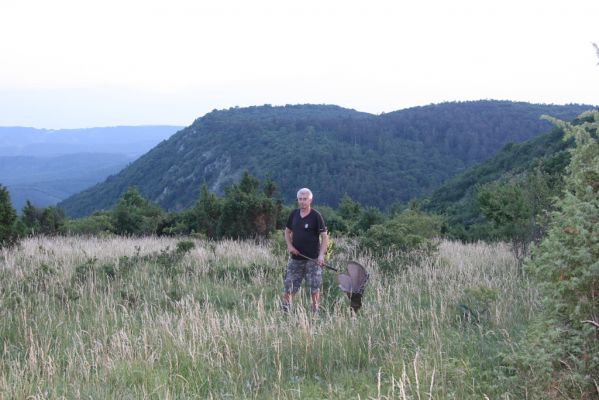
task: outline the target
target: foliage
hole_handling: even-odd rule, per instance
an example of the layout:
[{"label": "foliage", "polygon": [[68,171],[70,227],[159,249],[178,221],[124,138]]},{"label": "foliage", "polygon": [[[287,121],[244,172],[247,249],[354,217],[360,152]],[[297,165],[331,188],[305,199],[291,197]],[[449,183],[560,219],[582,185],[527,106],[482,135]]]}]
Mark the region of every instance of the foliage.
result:
[{"label": "foliage", "polygon": [[385,218],[383,214],[382,214],[380,210],[374,207],[364,207],[360,212],[351,230],[353,234],[359,235],[363,234],[368,231],[371,226],[384,223]]},{"label": "foliage", "polygon": [[[449,235],[462,240],[470,240],[491,239],[496,236],[496,232],[490,232],[488,224],[477,202],[477,188],[486,185],[499,185],[517,177],[535,175],[547,178],[547,185],[551,192],[549,197],[557,195],[560,191],[562,186],[561,177],[570,157],[567,149],[572,146],[573,140],[562,140],[564,130],[556,128],[549,133],[535,138],[521,144],[512,143],[505,146],[497,155],[485,162],[468,169],[452,178],[439,188],[433,192],[424,204],[424,208],[429,211],[445,215],[448,221]],[[580,123],[576,119],[574,123]]]},{"label": "foliage", "polygon": [[184,236],[207,237],[203,234],[198,232],[198,220],[194,208],[186,209],[179,212],[175,212],[167,213],[164,221],[164,225],[160,232],[164,235],[179,236]]},{"label": "foliage", "polygon": [[537,168],[528,175],[515,177],[508,181],[496,181],[479,188],[477,192],[477,200],[482,213],[492,224],[496,238],[511,242],[512,251],[519,266],[521,267],[524,259],[528,254],[529,245],[534,241],[540,240],[543,229],[541,222],[543,216],[551,207],[551,200],[553,193],[549,186],[549,177]]},{"label": "foliage", "polygon": [[100,236],[104,234],[111,233],[115,231],[112,221],[112,216],[110,212],[102,211],[98,211],[87,217],[76,219],[70,219],[66,220],[63,230],[68,234],[73,235],[95,235]]},{"label": "foliage", "polygon": [[0,185],[0,248],[14,244],[17,239],[17,233],[15,228],[15,224],[17,220],[16,212],[12,206],[9,192],[4,186]]},{"label": "foliage", "polygon": [[597,138],[597,128],[599,124],[599,111],[582,116],[587,120],[578,126],[555,120],[564,130],[567,138],[573,137],[577,144],[571,151],[571,161],[566,170],[564,194],[556,203],[556,209],[551,215],[550,226],[546,236],[539,246],[534,249],[533,256],[525,267],[540,283],[544,298],[543,309],[533,334],[528,336],[528,343],[523,354],[513,356],[517,370],[522,381],[531,379],[531,371],[541,387],[535,396],[547,398],[597,398],[599,377],[599,245],[598,237],[599,217],[599,144]]},{"label": "foliage", "polygon": [[116,205],[112,211],[112,224],[117,234],[128,235],[151,235],[160,233],[165,217],[164,212],[157,206],[152,204],[146,199],[142,197],[136,188],[131,187],[125,193]]},{"label": "foliage", "polygon": [[259,191],[260,181],[245,171],[239,183],[228,188],[222,201],[222,206],[216,233],[218,237],[235,238],[268,237],[275,229],[279,214],[281,210],[280,203],[269,197],[263,192]]},{"label": "foliage", "polygon": [[43,208],[34,207],[28,199],[22,211],[20,219],[23,225],[25,235],[33,235],[37,234],[48,235],[55,235],[63,232],[66,219],[64,212],[59,208],[51,206]]},{"label": "foliage", "polygon": [[214,194],[209,192],[207,185],[203,184],[200,190],[200,196],[193,210],[194,211],[193,215],[197,224],[196,232],[206,235],[209,238],[215,238],[217,233],[216,228],[221,215],[223,204]]},{"label": "foliage", "polygon": [[362,248],[383,259],[382,268],[385,272],[393,273],[403,268],[408,264],[425,258],[435,253],[437,248],[437,240],[440,236],[443,220],[438,216],[417,210],[407,210],[382,223],[371,226],[360,239],[360,244]]},{"label": "foliage", "polygon": [[548,113],[564,118],[571,118],[590,107],[579,105],[558,106],[494,101],[478,101],[432,105],[408,109],[377,116],[329,105],[290,105],[282,107],[265,106],[216,110],[201,117],[104,182],[59,203],[71,217],[87,215],[96,210],[112,208],[128,187],[137,186],[144,197],[170,211],[178,211],[192,206],[197,200],[201,184],[206,183],[210,192],[223,197],[226,188],[238,180],[245,170],[262,180],[267,177],[280,188],[279,194],[282,202],[294,202],[297,188],[310,187],[317,195],[315,201],[322,205],[336,206],[345,192],[360,204],[381,209],[397,201],[405,202],[428,193],[457,173],[474,164],[486,160],[509,142],[521,142],[547,131],[551,124],[538,119],[541,114]]},{"label": "foliage", "polygon": [[479,287],[466,288],[463,295],[458,303],[459,317],[462,322],[469,322],[479,324],[488,324],[492,317],[492,309],[494,304],[498,298],[498,291],[483,285],[478,286]]},{"label": "foliage", "polygon": [[339,203],[337,208],[337,212],[339,216],[347,221],[355,221],[358,217],[360,215],[361,207],[359,203],[352,200],[350,196],[345,192]]}]

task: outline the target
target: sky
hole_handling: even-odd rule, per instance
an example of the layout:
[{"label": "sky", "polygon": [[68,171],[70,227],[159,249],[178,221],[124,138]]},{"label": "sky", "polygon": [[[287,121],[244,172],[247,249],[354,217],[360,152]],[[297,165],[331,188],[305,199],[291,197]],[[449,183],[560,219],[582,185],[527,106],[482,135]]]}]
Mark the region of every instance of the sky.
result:
[{"label": "sky", "polygon": [[215,0],[0,0],[0,126],[23,126],[52,129],[132,125],[188,125],[211,110],[265,104],[332,104],[375,114],[440,102],[493,99],[555,104],[581,103],[599,105],[599,59],[591,43],[599,42],[599,0],[422,0],[418,1],[386,0]]}]

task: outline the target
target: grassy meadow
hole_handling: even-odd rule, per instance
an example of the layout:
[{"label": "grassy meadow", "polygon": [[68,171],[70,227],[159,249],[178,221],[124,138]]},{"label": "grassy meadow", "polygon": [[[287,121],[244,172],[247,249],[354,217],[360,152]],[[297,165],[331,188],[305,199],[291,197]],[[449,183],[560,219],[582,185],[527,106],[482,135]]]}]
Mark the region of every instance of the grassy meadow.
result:
[{"label": "grassy meadow", "polygon": [[[168,238],[129,238],[37,237],[24,240],[18,248],[1,250],[0,261],[0,399],[99,399],[228,399],[457,399],[512,398],[512,380],[503,360],[517,350],[518,339],[538,305],[538,294],[519,273],[508,247],[500,244],[441,242],[438,254],[411,266],[393,255],[381,260],[358,252],[350,239],[335,239],[336,249],[330,263],[343,269],[350,258],[364,265],[371,275],[359,316],[350,315],[348,298],[336,287],[334,271],[324,271],[321,315],[314,317],[309,313],[309,297],[300,291],[291,314],[282,314],[278,308],[286,256],[280,240],[262,242],[214,241]],[[394,274],[387,272],[390,265],[403,263]]]}]

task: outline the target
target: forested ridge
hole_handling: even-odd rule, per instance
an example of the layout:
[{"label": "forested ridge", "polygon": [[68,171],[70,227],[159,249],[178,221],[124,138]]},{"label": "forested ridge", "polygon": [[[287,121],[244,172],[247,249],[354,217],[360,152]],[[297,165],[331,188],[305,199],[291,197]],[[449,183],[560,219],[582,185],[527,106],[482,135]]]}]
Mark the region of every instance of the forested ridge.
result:
[{"label": "forested ridge", "polygon": [[[565,140],[563,128],[555,127],[549,132],[522,143],[509,143],[494,156],[484,162],[475,165],[453,177],[422,200],[423,208],[430,212],[445,216],[451,235],[463,239],[472,239],[489,238],[494,234],[491,228],[486,225],[487,221],[480,209],[476,196],[481,187],[495,183],[521,179],[536,172],[544,174],[550,187],[553,196],[557,196],[562,188],[561,178],[570,160],[570,150],[574,144],[572,138]],[[586,120],[577,117],[572,122],[576,127]]]},{"label": "forested ridge", "polygon": [[225,188],[237,182],[245,170],[261,179],[268,176],[277,184],[283,202],[292,202],[297,188],[307,186],[315,190],[317,204],[336,206],[345,192],[362,205],[384,208],[395,202],[404,202],[431,192],[451,177],[476,163],[487,159],[508,143],[525,141],[550,130],[552,126],[539,118],[543,113],[567,120],[592,107],[583,105],[540,105],[502,101],[474,101],[446,103],[407,109],[380,115],[373,115],[331,105],[293,105],[274,107],[268,105],[212,111],[160,144],[116,175],[109,177],[106,181],[70,198],[59,204],[70,216],[83,216],[99,209],[110,209],[129,187],[136,186],[142,195],[166,209],[179,210],[191,207],[198,198],[200,186],[205,182],[210,191],[220,195]]}]

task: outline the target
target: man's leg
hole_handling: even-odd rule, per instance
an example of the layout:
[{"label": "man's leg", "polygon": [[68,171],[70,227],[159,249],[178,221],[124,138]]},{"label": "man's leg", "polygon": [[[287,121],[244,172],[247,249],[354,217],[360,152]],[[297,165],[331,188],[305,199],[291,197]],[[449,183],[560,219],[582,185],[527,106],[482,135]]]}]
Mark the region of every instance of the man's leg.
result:
[{"label": "man's leg", "polygon": [[281,307],[282,311],[289,311],[291,304],[293,296],[299,289],[305,273],[304,263],[298,260],[295,260],[290,258],[287,267],[284,279],[284,292]]},{"label": "man's leg", "polygon": [[311,293],[311,308],[312,312],[314,312],[318,311],[319,307],[320,292],[318,291]]},{"label": "man's leg", "polygon": [[311,294],[311,308],[312,312],[318,312],[319,308],[320,293],[320,289],[322,282],[322,268],[313,261],[309,261],[307,267],[307,279]]},{"label": "man's leg", "polygon": [[293,295],[289,292],[284,292],[281,306],[281,310],[285,312],[288,312],[290,309],[290,307]]}]

